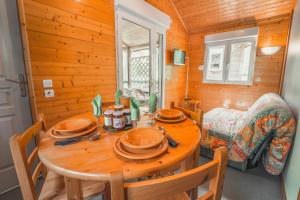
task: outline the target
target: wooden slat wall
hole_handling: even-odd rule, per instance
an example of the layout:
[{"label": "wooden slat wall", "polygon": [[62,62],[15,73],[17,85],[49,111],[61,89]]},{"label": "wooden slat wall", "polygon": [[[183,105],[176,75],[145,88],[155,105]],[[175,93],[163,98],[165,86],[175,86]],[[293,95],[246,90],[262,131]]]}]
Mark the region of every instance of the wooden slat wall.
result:
[{"label": "wooden slat wall", "polygon": [[[49,125],[70,116],[91,110],[91,100],[98,93],[102,95],[104,101],[112,101],[114,92],[116,88],[115,39],[114,20],[114,0],[109,0],[22,0],[25,13],[25,24],[27,37],[30,56],[33,86],[35,95],[34,100],[38,113],[45,113],[46,119]],[[51,98],[45,98],[42,83],[43,79],[52,79],[55,93],[55,97]]]},{"label": "wooden slat wall", "polygon": [[170,106],[171,101],[175,101],[176,104],[183,102],[185,96],[186,90],[186,82],[187,64],[184,66],[176,66],[172,65],[173,61],[173,52],[174,48],[178,48],[184,50],[188,53],[188,34],[185,29],[179,17],[170,0],[160,1],[162,0],[145,0],[149,3],[164,12],[171,17],[171,27],[167,32],[166,57],[166,96],[165,103],[166,107]]},{"label": "wooden slat wall", "polygon": [[[30,56],[28,59],[31,66],[33,87],[34,87],[34,96],[31,96],[32,100],[36,105],[37,113],[45,113],[47,124],[51,125],[58,121],[73,115],[91,110],[90,102],[95,95],[99,93],[103,96],[104,101],[112,101],[116,86],[115,28],[114,15],[114,0],[19,0],[24,7],[25,14],[23,36],[27,38]],[[167,33],[167,64],[172,63],[172,54],[174,48],[179,48],[187,51],[188,43],[188,36],[177,14],[169,1],[148,0],[150,3],[171,16],[172,20],[171,28]],[[166,105],[170,104],[171,100],[178,102],[183,100],[185,94],[186,80],[186,66],[180,67],[169,65],[167,66],[166,97]],[[42,83],[43,79],[52,79],[55,92],[55,98],[45,98]]]},{"label": "wooden slat wall", "polygon": [[211,0],[207,1],[201,0],[172,0],[177,8],[183,19],[187,27],[190,32],[199,31],[203,31],[208,29],[212,27],[221,26],[226,26],[227,24],[238,23],[244,23],[255,22],[255,21],[281,15],[290,14],[295,5],[296,0],[228,0],[224,1],[218,0]]},{"label": "wooden slat wall", "polygon": [[[218,32],[222,32],[240,29],[245,27],[237,27],[230,29],[224,29],[220,28],[218,31],[201,33],[191,34],[189,43],[190,59],[189,84],[188,92],[190,97],[200,100],[201,107],[205,112],[216,107],[224,107],[245,110],[254,103],[256,99],[265,93],[270,92],[279,92],[281,76],[289,26],[289,17],[276,22],[259,24],[259,31],[258,48],[257,52],[254,76],[254,83],[250,86],[235,85],[215,84],[207,84],[203,83],[203,72],[198,69],[200,65],[204,65],[204,50],[205,52],[204,37],[206,34],[210,34]],[[280,52],[271,56],[263,56],[259,48],[269,46],[277,46],[281,46]],[[256,24],[253,24],[246,27],[256,26]]]}]

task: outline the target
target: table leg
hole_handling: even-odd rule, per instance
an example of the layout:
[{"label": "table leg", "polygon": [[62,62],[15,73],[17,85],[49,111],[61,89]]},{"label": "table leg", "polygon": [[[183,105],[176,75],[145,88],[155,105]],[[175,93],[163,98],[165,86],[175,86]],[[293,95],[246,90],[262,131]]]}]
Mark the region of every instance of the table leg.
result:
[{"label": "table leg", "polygon": [[83,198],[83,193],[81,184],[80,180],[75,179],[67,177],[65,177],[65,179],[66,191],[68,200],[82,200]]}]

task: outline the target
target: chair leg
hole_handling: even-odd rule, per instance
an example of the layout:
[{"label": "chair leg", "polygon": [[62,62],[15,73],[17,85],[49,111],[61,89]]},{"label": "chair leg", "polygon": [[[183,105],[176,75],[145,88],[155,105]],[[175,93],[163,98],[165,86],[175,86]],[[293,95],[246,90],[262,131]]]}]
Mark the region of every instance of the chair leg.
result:
[{"label": "chair leg", "polygon": [[[200,151],[200,144],[199,144],[194,153],[193,158],[193,168],[197,167],[199,161]],[[198,189],[197,187],[193,189],[191,195],[191,199],[194,200],[194,199],[196,200],[198,197]]]},{"label": "chair leg", "polygon": [[111,200],[111,193],[110,186],[110,182],[106,182],[105,185],[105,191],[103,192],[103,196],[104,200]]},{"label": "chair leg", "polygon": [[[193,154],[193,155],[186,159],[185,164],[184,162],[184,166],[182,166],[184,171],[190,170],[196,167],[198,163],[199,159],[200,145],[198,145],[198,146]],[[198,192],[197,188],[195,188],[189,191],[188,190],[189,197],[190,195],[191,200],[196,200],[198,196]]]}]

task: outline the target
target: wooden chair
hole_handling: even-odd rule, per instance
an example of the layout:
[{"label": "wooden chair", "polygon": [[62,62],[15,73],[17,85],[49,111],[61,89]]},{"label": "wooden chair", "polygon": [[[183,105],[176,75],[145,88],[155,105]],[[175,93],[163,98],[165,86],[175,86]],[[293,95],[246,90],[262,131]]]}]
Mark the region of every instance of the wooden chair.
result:
[{"label": "wooden chair", "polygon": [[111,199],[114,200],[161,200],[190,200],[189,196],[187,195],[186,191],[190,190],[209,181],[209,187],[208,192],[202,196],[197,200],[221,200],[222,191],[227,161],[227,148],[221,147],[215,151],[214,159],[207,163],[191,170],[178,174],[167,177],[146,181],[130,183],[123,183],[123,176],[122,172],[116,172],[111,174]]},{"label": "wooden chair", "polygon": [[202,128],[203,116],[203,111],[199,110],[196,112],[183,108],[184,107],[175,106],[175,103],[173,102],[171,102],[170,107],[172,109],[180,110],[181,111],[189,118],[195,121],[199,127],[201,131]]},{"label": "wooden chair", "polygon": [[190,99],[185,99],[183,106],[184,108],[195,112],[198,110],[199,110],[200,106],[200,102],[196,100]]},{"label": "wooden chair", "polygon": [[[68,199],[65,190],[64,177],[60,176],[52,171],[47,171],[46,167],[42,164],[38,158],[38,148],[39,138],[41,134],[45,133],[45,124],[43,115],[40,115],[38,121],[33,126],[26,130],[23,134],[15,135],[10,138],[10,146],[12,155],[21,189],[22,194],[24,200],[46,200],[53,199],[57,200],[62,199]],[[83,181],[82,183],[83,197],[87,197],[102,192],[105,187],[103,183],[97,183],[93,182]],[[29,153],[27,153],[28,145],[33,143],[31,142],[35,143],[33,150]],[[37,193],[37,188],[40,182],[42,186],[39,195]],[[44,177],[44,182],[38,181],[41,176]]]}]

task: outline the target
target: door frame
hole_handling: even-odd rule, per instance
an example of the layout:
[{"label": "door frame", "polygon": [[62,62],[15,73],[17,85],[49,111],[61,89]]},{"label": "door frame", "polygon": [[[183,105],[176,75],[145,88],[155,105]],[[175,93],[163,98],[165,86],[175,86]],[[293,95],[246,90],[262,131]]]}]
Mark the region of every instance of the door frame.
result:
[{"label": "door frame", "polygon": [[[29,95],[22,97],[19,88],[19,84],[7,81],[6,78],[17,80],[19,73],[27,77],[27,71],[25,66],[25,62],[21,32],[21,26],[16,27],[16,23],[20,23],[18,1],[0,1],[1,12],[0,15],[0,22],[5,28],[0,31],[3,37],[0,38],[0,56],[4,58],[4,59],[0,61],[4,66],[4,72],[1,76],[1,88],[8,91],[11,95],[7,96],[11,103],[6,106],[5,107],[2,117],[11,119],[12,124],[8,124],[7,129],[3,129],[6,135],[3,135],[3,142],[9,146],[4,153],[10,155],[9,144],[9,138],[14,134],[22,132],[32,125],[32,110]],[[6,166],[0,169],[1,178],[1,183],[5,183],[0,186],[0,195],[19,187],[19,183],[16,174],[13,159],[8,163],[4,162]],[[8,110],[14,110],[6,113],[5,109]],[[26,90],[28,93],[28,88],[26,85]]]},{"label": "door frame", "polygon": [[[130,7],[130,9],[123,7],[122,1],[116,3],[115,8],[115,26],[116,48],[116,52],[117,74],[117,88],[122,90],[123,88],[122,84],[123,80],[123,67],[122,62],[123,64],[122,43],[122,19],[124,19],[137,24],[146,28],[150,30],[150,57],[151,55],[150,65],[151,69],[153,67],[155,51],[155,38],[155,34],[158,33],[162,35],[162,62],[161,66],[159,70],[159,90],[161,98],[159,102],[159,107],[165,107],[165,77],[166,71],[165,73],[166,67],[166,32],[169,27],[169,16],[165,16],[165,14],[153,7],[149,4],[145,2],[140,2],[136,4],[133,3],[134,6]],[[154,12],[147,15],[147,13],[141,17],[137,12],[138,10],[142,10],[146,7]],[[162,21],[167,21],[165,25],[157,23],[153,18],[158,18],[160,13],[161,15]],[[154,16],[155,12],[159,12],[159,14]]]},{"label": "door frame", "polygon": [[36,122],[38,114],[35,99],[35,93],[34,86],[32,78],[32,74],[31,59],[29,47],[28,36],[26,29],[27,25],[26,17],[25,15],[24,0],[17,0],[17,4],[19,19],[19,25],[21,34],[21,38],[23,47],[23,53],[25,68],[27,85],[29,101],[30,105],[32,118],[33,122]]}]

